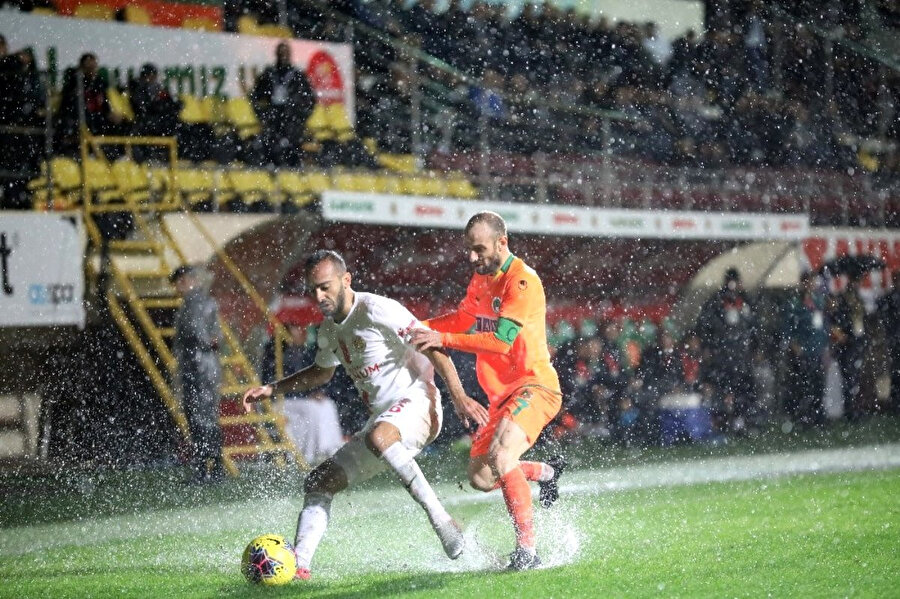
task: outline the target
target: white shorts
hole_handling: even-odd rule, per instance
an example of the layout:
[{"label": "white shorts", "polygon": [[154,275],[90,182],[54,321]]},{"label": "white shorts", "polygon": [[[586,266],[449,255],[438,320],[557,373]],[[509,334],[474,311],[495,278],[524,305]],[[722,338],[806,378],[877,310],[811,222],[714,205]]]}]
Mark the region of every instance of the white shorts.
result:
[{"label": "white shorts", "polygon": [[365,437],[379,422],[387,422],[397,427],[400,433],[402,445],[416,457],[441,431],[443,413],[440,396],[436,394],[434,398],[429,397],[424,393],[397,400],[387,410],[370,418],[364,427],[336,452],[332,459],[344,470],[349,485],[365,481],[388,468],[388,464],[366,446]]}]

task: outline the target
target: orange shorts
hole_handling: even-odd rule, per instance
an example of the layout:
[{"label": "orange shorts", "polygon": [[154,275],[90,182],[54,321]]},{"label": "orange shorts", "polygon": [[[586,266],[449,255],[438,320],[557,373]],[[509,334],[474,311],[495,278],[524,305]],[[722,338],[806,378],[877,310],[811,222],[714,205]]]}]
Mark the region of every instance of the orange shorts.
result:
[{"label": "orange shorts", "polygon": [[488,424],[478,429],[475,434],[470,452],[471,457],[481,456],[487,454],[497,426],[505,418],[515,423],[525,432],[530,446],[534,444],[544,428],[557,414],[561,407],[561,395],[547,388],[536,386],[524,386],[515,391],[495,408],[490,407]]}]

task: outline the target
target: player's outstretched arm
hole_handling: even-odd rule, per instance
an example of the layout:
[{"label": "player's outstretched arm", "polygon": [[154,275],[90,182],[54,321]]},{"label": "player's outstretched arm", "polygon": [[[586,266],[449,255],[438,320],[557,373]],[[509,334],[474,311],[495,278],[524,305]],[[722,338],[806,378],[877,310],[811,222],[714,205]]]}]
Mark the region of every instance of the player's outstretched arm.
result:
[{"label": "player's outstretched arm", "polygon": [[440,350],[428,349],[422,352],[431,361],[439,375],[446,383],[457,415],[468,430],[472,422],[478,426],[486,425],[488,421],[488,412],[482,405],[467,395],[462,385],[455,367],[451,359]]},{"label": "player's outstretched arm", "polygon": [[271,397],[277,393],[294,392],[304,392],[325,384],[332,378],[335,368],[324,368],[314,364],[276,381],[249,389],[245,393],[242,401],[245,411],[248,412],[252,410],[252,404]]}]

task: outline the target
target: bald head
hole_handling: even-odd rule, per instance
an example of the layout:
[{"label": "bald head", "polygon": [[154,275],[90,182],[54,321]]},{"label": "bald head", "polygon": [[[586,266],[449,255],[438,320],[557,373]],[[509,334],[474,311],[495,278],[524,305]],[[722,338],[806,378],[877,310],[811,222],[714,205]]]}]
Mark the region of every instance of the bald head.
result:
[{"label": "bald head", "polygon": [[470,218],[465,228],[465,233],[469,234],[474,227],[479,224],[484,224],[494,233],[496,238],[507,236],[507,230],[505,222],[499,214],[491,211],[483,211],[477,213]]}]

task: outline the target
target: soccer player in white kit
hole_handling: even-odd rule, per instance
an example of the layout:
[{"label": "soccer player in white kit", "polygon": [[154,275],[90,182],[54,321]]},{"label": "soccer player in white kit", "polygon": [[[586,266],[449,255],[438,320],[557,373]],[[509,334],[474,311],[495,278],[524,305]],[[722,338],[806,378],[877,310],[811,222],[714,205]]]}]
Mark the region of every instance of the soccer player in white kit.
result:
[{"label": "soccer player in white kit", "polygon": [[332,499],[335,494],[388,468],[394,470],[410,494],[424,509],[448,556],[455,560],[463,551],[463,537],[459,527],[442,505],[414,459],[423,448],[437,437],[442,423],[441,399],[433,378],[436,369],[446,383],[456,412],[466,425],[472,422],[480,426],[487,422],[487,410],[465,394],[451,359],[439,351],[418,352],[408,341],[409,331],[424,325],[398,302],[375,294],[356,292],[350,287],[351,276],[342,257],[334,251],[320,250],[311,254],[304,265],[308,288],[325,317],[318,330],[318,349],[314,364],[280,380],[248,390],[243,397],[245,410],[250,411],[252,403],[282,392],[292,391],[303,392],[329,382],[338,364],[346,369],[371,414],[365,426],[333,456],[309,473],[304,484],[304,505],[299,517],[295,541],[298,579],[309,579],[312,557],[327,527]]}]

